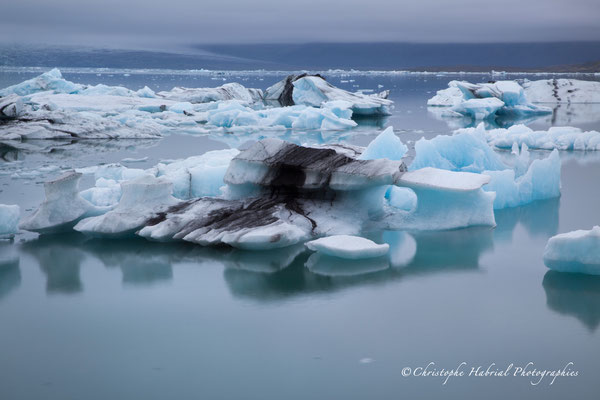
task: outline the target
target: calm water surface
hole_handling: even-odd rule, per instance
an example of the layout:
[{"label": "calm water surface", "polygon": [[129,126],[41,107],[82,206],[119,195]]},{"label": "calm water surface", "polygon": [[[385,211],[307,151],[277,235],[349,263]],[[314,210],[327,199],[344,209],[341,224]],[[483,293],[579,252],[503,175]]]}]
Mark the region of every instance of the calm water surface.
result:
[{"label": "calm water surface", "polygon": [[[13,243],[0,243],[0,399],[9,399],[375,399],[464,399],[469,398],[596,399],[600,390],[600,277],[555,273],[544,267],[541,256],[548,237],[558,233],[600,224],[600,155],[562,152],[562,197],[496,212],[497,228],[474,228],[441,232],[368,232],[372,240],[392,243],[392,256],[407,265],[392,269],[386,259],[350,265],[312,256],[300,246],[271,252],[254,253],[181,244],[160,244],[137,240],[91,240],[75,234],[38,237],[21,233]],[[65,169],[146,156],[149,160],[130,166],[147,168],[162,159],[180,158],[222,148],[237,147],[261,137],[201,136],[173,135],[158,141],[33,142],[0,144],[0,203],[19,204],[25,214],[33,210],[43,198],[42,181],[59,173],[30,174],[39,167],[55,165]],[[348,132],[329,135],[316,132],[283,137],[299,142],[345,142],[364,145],[381,129],[391,124],[409,147],[416,139],[450,133],[453,127],[426,109],[425,101],[454,78],[486,82],[491,76],[354,76],[331,77],[330,82],[348,90],[390,88],[397,108],[389,119]],[[134,89],[147,85],[156,91],[176,86],[215,86],[227,81],[239,81],[247,86],[265,87],[282,78],[274,74],[217,76],[65,73],[67,79],[88,83],[123,84]],[[445,386],[441,377],[402,377],[403,368],[425,367],[430,362],[448,370],[466,361],[465,371],[494,363],[502,370],[511,363],[520,366],[533,362],[538,369],[557,370],[572,362],[579,375],[573,378],[544,379],[534,387],[527,378],[452,378]],[[528,124],[539,129],[566,124],[600,130],[600,114],[593,106],[574,107]],[[36,74],[0,72],[0,87],[25,80]]]}]

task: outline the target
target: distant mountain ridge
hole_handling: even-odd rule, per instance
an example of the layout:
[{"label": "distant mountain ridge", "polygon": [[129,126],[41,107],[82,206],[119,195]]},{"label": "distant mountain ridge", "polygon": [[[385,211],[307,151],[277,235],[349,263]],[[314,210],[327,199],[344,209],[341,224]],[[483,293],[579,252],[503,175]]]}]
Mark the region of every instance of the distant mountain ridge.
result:
[{"label": "distant mountain ridge", "polygon": [[600,42],[561,42],[554,43],[440,44],[382,43],[322,43],[288,44],[202,45],[189,46],[188,50],[133,50],[77,47],[0,45],[0,66],[120,68],[143,69],[160,69],[255,70],[259,69],[288,71],[341,69],[374,70],[445,71],[471,71],[482,72],[491,70],[514,72],[600,72]]}]

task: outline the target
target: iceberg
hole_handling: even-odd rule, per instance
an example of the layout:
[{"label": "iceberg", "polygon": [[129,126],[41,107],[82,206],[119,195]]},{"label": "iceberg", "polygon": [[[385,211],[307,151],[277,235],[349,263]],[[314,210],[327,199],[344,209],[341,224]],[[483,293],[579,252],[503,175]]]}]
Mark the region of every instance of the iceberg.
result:
[{"label": "iceberg", "polygon": [[533,81],[525,80],[522,85],[527,98],[534,103],[556,104],[595,103],[600,103],[600,82],[594,81],[586,81],[574,79],[550,79],[546,80],[539,80]]},{"label": "iceberg", "polygon": [[378,94],[368,95],[361,93],[352,93],[335,87],[329,83],[320,75],[299,74],[301,75],[290,75],[283,80],[266,89],[264,96],[265,101],[269,104],[276,103],[283,107],[295,105],[303,105],[313,107],[322,107],[323,103],[334,101],[344,101],[348,103],[354,115],[367,116],[382,116],[391,114],[390,110],[393,106],[393,102],[387,99],[389,92],[385,91]]},{"label": "iceberg", "polygon": [[509,149],[516,143],[519,147],[525,144],[528,148],[532,149],[553,150],[551,149],[565,150],[588,151],[596,151],[600,150],[600,132],[596,131],[582,131],[581,129],[572,127],[552,127],[545,131],[535,131],[524,125],[515,125],[508,128],[502,128],[486,130],[481,123],[475,128],[465,128],[456,130],[454,134],[471,133],[478,132],[485,137],[488,143],[496,148]]},{"label": "iceberg", "polygon": [[545,264],[551,269],[563,272],[581,273],[595,275],[600,275],[600,226],[595,226],[590,230],[578,230],[553,236],[548,241],[543,254]]},{"label": "iceberg", "polygon": [[13,237],[17,231],[20,214],[20,209],[18,205],[10,205],[0,204],[0,239]]},{"label": "iceberg", "polygon": [[456,131],[453,136],[443,135],[439,135],[429,140],[422,138],[415,143],[415,157],[409,167],[409,170],[414,170],[426,167],[432,167],[454,171],[475,172],[481,172],[485,170],[501,170],[506,168],[498,155],[487,143],[486,138],[485,130],[482,124],[480,129],[476,130],[469,129]]},{"label": "iceberg", "polygon": [[178,202],[172,195],[172,183],[163,179],[147,176],[142,176],[132,180],[121,183],[122,195],[117,205],[113,210],[101,215],[80,220],[74,227],[76,231],[97,236],[126,236],[141,228],[147,220],[154,217],[163,210]]},{"label": "iceberg", "polygon": [[[350,93],[332,86],[320,78],[305,76],[289,84],[299,86],[295,91],[298,100],[284,107],[278,102],[264,101],[262,90],[246,88],[237,83],[229,83],[216,88],[176,88],[156,94],[148,86],[136,91],[118,86],[97,85],[93,86],[73,83],[64,79],[59,70],[54,69],[37,77],[1,90],[0,99],[0,119],[9,121],[0,134],[0,138],[8,140],[43,139],[69,139],[158,138],[173,132],[202,134],[223,128],[229,132],[242,133],[269,130],[317,130],[330,131],[350,129],[358,124],[351,118],[356,115],[385,115],[393,103],[379,95],[364,95],[360,93]],[[311,94],[322,94],[322,101],[311,100]]]},{"label": "iceberg", "polygon": [[244,104],[249,105],[256,103],[261,103],[263,98],[263,92],[259,89],[246,88],[242,85],[238,83],[228,83],[219,87],[213,88],[190,88],[176,87],[169,91],[164,91],[157,93],[158,97],[179,102],[188,102],[193,104],[215,102],[231,100],[236,100]]},{"label": "iceberg", "polygon": [[41,233],[50,233],[70,230],[78,221],[85,217],[103,212],[86,200],[79,194],[78,185],[82,174],[72,171],[64,174],[59,177],[44,184],[45,194],[46,198],[39,208],[31,215],[22,221],[19,226],[20,229]]},{"label": "iceberg", "polygon": [[407,147],[394,133],[393,127],[388,127],[372,141],[358,158],[362,160],[369,160],[385,158],[391,160],[401,160],[409,149]]},{"label": "iceberg", "polygon": [[484,190],[496,192],[496,199],[494,203],[494,208],[498,209],[518,206],[530,203],[536,200],[552,198],[560,196],[560,176],[561,164],[559,155],[556,149],[546,158],[533,161],[525,174],[519,177],[515,176],[515,170],[509,169],[498,171],[484,171],[485,174],[491,177],[491,180]]},{"label": "iceberg", "polygon": [[354,127],[358,124],[350,118],[353,112],[349,109],[333,108],[326,105],[322,108],[316,108],[302,105],[279,108],[275,108],[260,110],[254,110],[236,101],[221,102],[215,109],[208,111],[207,116],[207,123],[215,127],[232,128],[238,127],[255,128],[270,128],[282,130],[290,129],[301,130],[342,130]]},{"label": "iceberg", "polygon": [[536,106],[528,100],[524,90],[516,81],[498,81],[490,83],[475,84],[464,81],[450,81],[447,88],[439,91],[434,96],[428,100],[427,105],[431,107],[448,107],[448,111],[442,113],[442,116],[453,117],[467,116],[476,120],[493,119],[499,116],[514,118],[519,118],[552,113],[552,109],[542,106]]},{"label": "iceberg", "polygon": [[66,80],[63,78],[59,69],[55,68],[36,77],[0,90],[0,97],[5,97],[14,94],[20,96],[30,95],[36,93],[48,91],[56,93],[74,93],[83,89],[83,86]]},{"label": "iceberg", "polygon": [[368,239],[362,237],[346,235],[334,235],[310,241],[305,244],[308,249],[330,256],[353,260],[378,257],[388,254],[389,246],[387,243],[383,244],[378,244]]},{"label": "iceberg", "polygon": [[[47,185],[51,192],[38,211],[30,218],[35,221],[42,220],[41,224],[25,223],[23,229],[41,229],[70,226],[86,235],[120,237],[134,234],[155,241],[182,240],[202,245],[225,245],[250,250],[276,249],[302,243],[308,240],[335,235],[357,235],[372,229],[450,229],[475,225],[494,226],[493,202],[494,194],[481,190],[490,177],[485,175],[428,168],[407,172],[403,161],[385,159],[359,160],[357,148],[334,145],[315,147],[300,146],[277,139],[263,139],[241,152],[224,150],[156,166],[145,170],[113,164],[83,169],[87,173],[94,173],[97,185],[78,194],[76,184],[81,174],[72,172],[62,194],[56,183]],[[61,217],[48,223],[46,214],[57,214]]]},{"label": "iceberg", "polygon": [[527,145],[523,144],[519,153],[518,146],[513,147],[512,142],[509,148],[514,149],[514,165],[506,165],[497,153],[488,145],[489,133],[481,124],[476,128],[470,128],[458,130],[451,136],[441,135],[429,140],[423,138],[416,142],[415,147],[416,155],[409,167],[409,171],[424,171],[429,167],[440,168],[446,170],[480,173],[488,177],[490,181],[482,188],[486,191],[496,193],[494,204],[495,209],[523,205],[537,200],[551,198],[560,196],[560,172],[561,164],[560,157],[557,151],[552,152],[546,159],[534,160],[530,165],[530,156]]}]

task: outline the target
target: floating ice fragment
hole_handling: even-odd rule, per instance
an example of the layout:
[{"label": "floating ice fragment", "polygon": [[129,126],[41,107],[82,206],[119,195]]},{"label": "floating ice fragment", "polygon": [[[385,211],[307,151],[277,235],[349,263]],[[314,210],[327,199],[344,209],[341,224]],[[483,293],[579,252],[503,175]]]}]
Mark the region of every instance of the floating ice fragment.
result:
[{"label": "floating ice fragment", "polygon": [[600,275],[600,226],[595,226],[590,230],[578,230],[553,236],[548,241],[544,253],[544,261],[547,266],[552,269],[563,272],[569,272],[596,275]]},{"label": "floating ice fragment", "polygon": [[347,235],[336,235],[322,238],[307,242],[306,245],[310,250],[316,251],[326,255],[348,259],[359,259],[379,257],[387,254],[389,248],[389,244],[377,244],[368,239],[360,237]]},{"label": "floating ice fragment", "polygon": [[549,107],[537,106],[529,102],[522,87],[514,81],[498,81],[490,83],[475,84],[464,81],[452,81],[448,83],[449,88],[441,90],[427,102],[428,106],[437,107],[449,107],[449,111],[441,114],[443,116],[466,116],[478,120],[493,118],[500,115],[506,115],[510,117],[524,117],[534,115],[549,114],[553,112]]},{"label": "floating ice fragment", "polygon": [[526,95],[529,100],[534,103],[561,104],[565,103],[569,104],[584,103],[600,103],[600,82],[594,81],[586,81],[574,79],[547,79],[549,80],[525,81],[522,85]]},{"label": "floating ice fragment", "polygon": [[516,143],[519,146],[526,145],[531,149],[537,149],[550,150],[554,149],[563,150],[594,151],[600,150],[600,132],[596,131],[582,131],[581,129],[573,127],[552,127],[545,131],[535,131],[524,125],[514,125],[509,128],[502,128],[486,130],[482,123],[475,128],[467,128],[455,130],[455,134],[472,133],[478,133],[484,136],[489,144],[498,148],[509,149]]}]

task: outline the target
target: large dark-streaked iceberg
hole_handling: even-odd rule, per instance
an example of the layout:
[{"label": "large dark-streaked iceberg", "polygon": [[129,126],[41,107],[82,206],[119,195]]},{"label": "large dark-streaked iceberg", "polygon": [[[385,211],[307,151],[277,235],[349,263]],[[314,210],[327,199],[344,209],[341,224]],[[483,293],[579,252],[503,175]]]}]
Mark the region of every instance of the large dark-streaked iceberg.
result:
[{"label": "large dark-streaked iceberg", "polygon": [[[335,145],[316,147],[300,146],[277,139],[265,139],[254,144],[244,151],[220,151],[143,170],[114,165],[100,166],[81,170],[96,175],[96,186],[78,193],[76,185],[80,174],[67,175],[65,193],[55,193],[61,181],[49,185],[48,198],[37,211],[22,224],[22,228],[42,232],[74,226],[75,230],[94,236],[122,237],[135,234],[156,241],[182,240],[203,245],[226,245],[246,249],[263,249],[278,248],[301,243],[318,237],[337,235],[359,235],[369,230],[390,229],[429,230],[458,228],[476,225],[495,226],[493,207],[495,194],[483,191],[481,187],[490,181],[489,175],[475,173],[446,171],[429,167],[409,172],[401,160],[380,159],[360,160],[362,148]],[[379,149],[380,145],[390,140],[373,141],[372,154],[384,154],[386,149]],[[202,171],[209,175],[205,180],[194,182],[194,176]],[[225,171],[223,159],[229,164]],[[217,181],[224,185],[219,191]],[[386,139],[390,131],[382,134]]]}]

